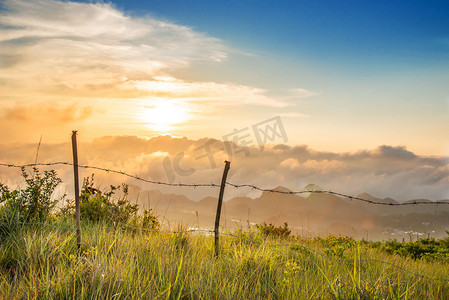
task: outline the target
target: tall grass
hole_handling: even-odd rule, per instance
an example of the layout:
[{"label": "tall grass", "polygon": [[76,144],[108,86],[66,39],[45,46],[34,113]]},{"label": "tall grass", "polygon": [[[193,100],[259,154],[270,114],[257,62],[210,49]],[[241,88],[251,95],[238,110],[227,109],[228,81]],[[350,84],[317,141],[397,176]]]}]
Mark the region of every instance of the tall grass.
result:
[{"label": "tall grass", "polygon": [[92,225],[92,229],[83,231],[83,243],[81,249],[76,248],[76,235],[70,230],[45,226],[23,227],[12,236],[7,237],[0,246],[0,298],[7,299],[94,299],[98,298],[173,299],[402,299],[445,299],[449,297],[449,286],[447,282],[424,279],[403,271],[389,264],[362,260],[371,259],[386,261],[432,278],[449,278],[449,271],[447,263],[408,259],[386,253],[359,243],[339,256],[331,254],[319,255],[312,250],[324,252],[323,246],[314,240],[296,240],[297,246],[278,246],[285,241],[277,240],[268,240],[242,233],[235,236],[222,236],[220,257],[214,258],[213,237],[181,233],[154,233],[135,231],[111,230],[99,225]]}]

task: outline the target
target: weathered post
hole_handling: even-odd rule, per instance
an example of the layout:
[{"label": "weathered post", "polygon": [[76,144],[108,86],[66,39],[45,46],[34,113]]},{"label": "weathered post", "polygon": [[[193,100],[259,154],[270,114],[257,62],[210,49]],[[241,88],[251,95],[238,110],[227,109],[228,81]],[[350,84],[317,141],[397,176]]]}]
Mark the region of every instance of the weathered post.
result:
[{"label": "weathered post", "polygon": [[77,245],[79,249],[81,245],[81,238],[80,217],[80,198],[79,187],[78,166],[77,144],[76,136],[77,132],[78,131],[72,131],[72,147],[73,157],[74,177],[75,199],[76,211],[75,209],[76,227]]},{"label": "weathered post", "polygon": [[224,191],[226,184],[226,180],[228,172],[230,168],[230,163],[229,161],[225,161],[225,165],[222,179],[220,189],[217,208],[215,223],[215,227],[214,231],[215,237],[215,256],[218,257],[219,251],[219,226],[220,220],[221,210],[223,199]]}]

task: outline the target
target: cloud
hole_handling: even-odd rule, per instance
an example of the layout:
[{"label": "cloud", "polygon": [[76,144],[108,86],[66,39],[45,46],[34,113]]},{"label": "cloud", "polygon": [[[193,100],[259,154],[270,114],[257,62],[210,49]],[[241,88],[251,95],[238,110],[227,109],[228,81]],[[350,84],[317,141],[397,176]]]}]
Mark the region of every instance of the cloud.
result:
[{"label": "cloud", "polygon": [[268,106],[282,107],[287,105],[283,101],[272,99],[265,95],[266,91],[261,89],[232,83],[200,82],[190,82],[171,76],[173,70],[189,67],[193,61],[210,61],[219,63],[225,61],[231,51],[221,40],[198,32],[189,27],[157,19],[151,16],[138,17],[128,15],[108,3],[84,3],[50,0],[27,1],[23,0],[6,0],[1,3],[0,20],[0,61],[2,65],[2,71],[0,75],[0,87],[3,91],[2,96],[29,102],[31,98],[50,99],[85,98],[89,99],[122,98],[132,99],[158,97],[173,98],[182,98],[186,101],[197,101],[217,103],[225,105],[239,103]]},{"label": "cloud", "polygon": [[[228,176],[228,182],[254,184],[264,188],[273,188],[281,185],[293,190],[300,190],[309,183],[314,183],[325,189],[356,195],[365,191],[379,198],[391,197],[400,201],[421,198],[436,200],[449,199],[448,187],[449,181],[449,159],[445,157],[427,157],[416,155],[403,147],[383,146],[370,150],[365,150],[352,153],[339,153],[315,151],[303,145],[294,147],[281,145],[265,145],[263,152],[257,147],[249,147],[247,152],[236,152],[231,159],[231,170]],[[222,141],[206,138],[198,140],[165,135],[147,139],[134,136],[112,136],[100,138],[90,142],[79,143],[79,163],[124,171],[152,180],[169,181],[166,168],[173,168],[170,174],[175,175],[174,182],[201,183],[219,182],[222,174],[223,161],[230,158]],[[82,169],[82,176],[86,176],[95,171],[97,178],[105,185],[126,182],[139,185],[145,189],[161,189],[168,193],[184,194],[193,199],[198,200],[206,196],[216,196],[216,189],[188,189],[161,187],[143,183],[124,177],[97,171]],[[37,140],[35,144],[0,145],[1,162],[29,163],[35,160],[37,145]],[[45,136],[39,154],[39,162],[62,161],[71,161],[71,147],[70,143],[56,144],[45,143]],[[258,196],[258,192],[246,189],[228,189],[227,197],[247,195]],[[10,169],[0,168],[0,178],[9,180],[14,184],[18,174]],[[59,169],[70,191],[72,170],[65,167]],[[193,174],[176,173],[177,166],[183,170],[194,170]],[[175,162],[180,153],[184,154],[180,161]],[[203,146],[210,144],[210,152]]]},{"label": "cloud", "polygon": [[280,163],[280,165],[281,167],[291,169],[295,169],[300,167],[300,163],[297,159],[293,158],[288,158],[284,160]]},{"label": "cloud", "polygon": [[381,157],[394,159],[399,160],[410,160],[416,158],[418,157],[413,153],[407,150],[404,146],[396,147],[389,146],[385,145],[383,145],[378,148],[375,153]]},{"label": "cloud", "polygon": [[276,107],[285,107],[291,104],[278,99],[271,98],[265,95],[266,90],[242,85],[227,83],[205,82],[189,82],[166,76],[164,77],[156,77],[155,80],[133,81],[128,81],[120,87],[124,90],[136,89],[140,92],[140,96],[152,96],[156,95],[160,97],[183,99],[188,102],[193,103],[197,103],[203,105],[207,102],[211,102],[217,105],[230,105],[243,104]]},{"label": "cloud", "polygon": [[343,169],[345,165],[345,163],[337,160],[326,160],[328,159],[320,160],[316,160],[312,159],[305,162],[303,163],[304,167],[309,168],[315,171],[317,171],[323,173],[329,173],[333,171],[337,171],[339,169]]},{"label": "cloud", "polygon": [[310,116],[306,114],[299,113],[293,112],[289,112],[287,113],[283,113],[277,114],[281,117],[290,118],[309,118]]},{"label": "cloud", "polygon": [[38,106],[16,106],[10,109],[7,109],[4,114],[4,118],[8,121],[25,122],[25,121],[32,122],[42,122],[56,124],[83,120],[89,117],[93,114],[93,109],[88,106],[79,107],[74,104],[68,105],[64,105],[57,103],[43,103]]},{"label": "cloud", "polygon": [[289,91],[292,96],[292,97],[299,98],[307,98],[316,96],[321,95],[321,92],[319,92],[302,88],[293,88],[295,89],[290,89]]},{"label": "cloud", "polygon": [[[85,132],[89,139],[107,135],[153,135],[161,130],[204,137],[204,128],[215,131],[221,126],[217,120],[227,118],[230,110],[241,109],[241,105],[256,107],[287,107],[289,103],[277,98],[268,97],[268,90],[231,82],[193,81],[174,76],[181,69],[193,69],[198,61],[212,62],[219,67],[233,51],[221,40],[196,31],[189,27],[158,19],[152,16],[131,16],[107,3],[85,3],[50,0],[6,0],[0,2],[0,104],[0,128],[0,139],[11,142],[36,141],[42,133],[47,141],[61,141],[74,129]],[[151,108],[169,101],[179,109],[182,119],[172,115],[168,125],[154,124]],[[213,121],[215,128],[210,128]]]},{"label": "cloud", "polygon": [[227,54],[226,48],[220,40],[196,32],[188,27],[161,21],[151,17],[141,18],[127,16],[110,5],[101,3],[91,4],[45,0],[32,1],[8,0],[3,3],[4,8],[0,20],[0,40],[3,49],[0,55],[6,58],[10,67],[6,76],[15,80],[24,77],[41,81],[43,76],[48,89],[57,84],[62,84],[68,89],[77,89],[93,84],[97,86],[120,83],[129,80],[138,80],[156,74],[168,68],[187,66],[194,59],[220,61],[226,58]]}]

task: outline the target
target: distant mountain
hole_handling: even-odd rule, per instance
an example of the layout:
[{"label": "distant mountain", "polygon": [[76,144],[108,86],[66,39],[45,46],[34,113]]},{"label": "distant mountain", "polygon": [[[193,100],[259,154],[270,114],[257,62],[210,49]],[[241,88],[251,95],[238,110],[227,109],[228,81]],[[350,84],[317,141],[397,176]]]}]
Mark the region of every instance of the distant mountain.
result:
[{"label": "distant mountain", "polygon": [[357,197],[368,200],[375,202],[381,203],[392,204],[397,204],[398,202],[391,198],[385,198],[383,199],[374,197],[371,195],[367,193],[362,193],[358,195],[357,196]]},{"label": "distant mountain", "polygon": [[[435,237],[440,236],[446,236],[445,230],[449,229],[449,205],[415,205],[403,206],[375,205],[353,199],[341,198],[335,195],[324,193],[287,194],[291,191],[284,186],[279,186],[270,191],[264,191],[258,198],[240,197],[233,198],[223,202],[221,224],[231,230],[238,228],[247,228],[248,224],[255,224],[265,222],[281,225],[286,221],[293,232],[312,235],[343,234],[348,234],[358,238],[382,239],[401,238],[411,232],[430,234]],[[148,206],[155,209],[157,215],[168,225],[181,224],[185,227],[198,226],[202,228],[213,228],[217,206],[217,197],[207,197],[197,202],[193,201],[182,195],[164,194],[157,190],[149,191],[129,189],[138,194],[139,204],[143,207]],[[361,193],[357,197],[380,203],[391,204],[399,203],[391,198],[379,199],[367,193]],[[303,190],[310,191],[317,191],[322,190],[318,185],[310,184],[305,186]],[[431,202],[430,200],[420,199],[419,201]],[[406,203],[412,203],[419,200],[411,200]],[[281,191],[285,193],[276,193],[272,191]]]},{"label": "distant mountain", "polygon": [[302,188],[302,191],[322,191],[323,189],[319,186],[315,184],[308,184]]},{"label": "distant mountain", "polygon": [[273,189],[271,189],[269,190],[276,191],[286,193],[290,193],[291,191],[291,190],[287,188],[282,186],[279,186]]}]

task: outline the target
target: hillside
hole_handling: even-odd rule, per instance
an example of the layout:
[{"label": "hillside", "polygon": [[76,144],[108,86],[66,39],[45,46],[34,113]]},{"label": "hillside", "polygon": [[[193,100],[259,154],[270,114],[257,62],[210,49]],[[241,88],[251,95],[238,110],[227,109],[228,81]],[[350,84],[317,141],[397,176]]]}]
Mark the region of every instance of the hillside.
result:
[{"label": "hillside", "polygon": [[[426,236],[439,237],[445,236],[445,232],[449,227],[449,205],[415,205],[405,206],[373,205],[352,199],[342,198],[331,194],[313,192],[296,195],[274,193],[270,191],[264,191],[257,198],[241,197],[226,199],[223,205],[222,220],[221,225],[229,229],[233,229],[263,222],[270,222],[276,225],[280,225],[287,221],[295,234],[300,234],[325,236],[330,233],[348,235],[358,239],[384,240],[391,239],[414,238]],[[164,194],[158,191],[145,191],[135,188],[133,192],[137,195],[148,195],[139,197],[142,208],[146,205],[154,209],[158,215],[171,224],[181,224],[188,226],[207,228],[212,228],[215,217],[217,202],[217,197],[206,197],[197,202],[193,201],[182,195]],[[392,198],[379,199],[365,192],[356,196],[365,199],[386,204],[399,203]],[[311,184],[304,187],[305,191],[322,190],[315,185]],[[289,193],[289,189],[281,186],[273,189]]]}]

